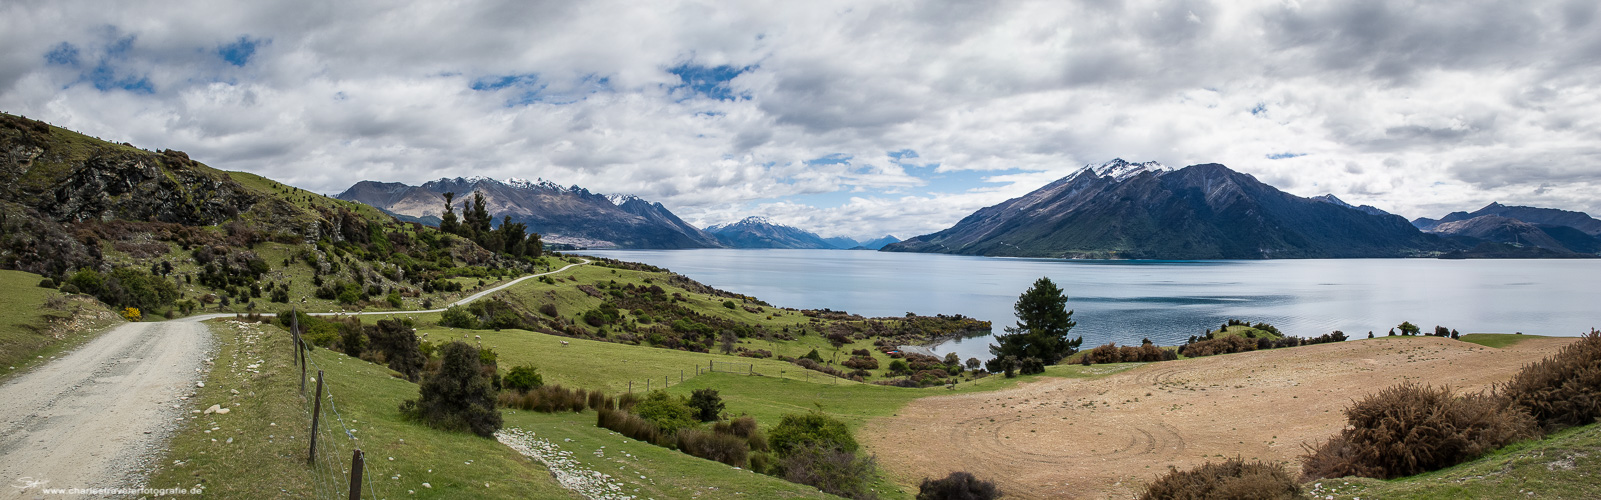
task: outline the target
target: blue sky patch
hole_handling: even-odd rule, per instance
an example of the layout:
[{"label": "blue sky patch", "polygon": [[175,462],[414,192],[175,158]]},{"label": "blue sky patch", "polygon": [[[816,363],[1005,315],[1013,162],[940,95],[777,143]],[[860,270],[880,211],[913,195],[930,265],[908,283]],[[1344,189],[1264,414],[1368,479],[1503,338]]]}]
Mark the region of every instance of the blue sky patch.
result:
[{"label": "blue sky patch", "polygon": [[80,64],[79,57],[79,49],[70,43],[62,42],[46,53],[45,59],[48,64],[76,67]]},{"label": "blue sky patch", "polygon": [[835,153],[802,162],[807,165],[847,164],[849,164],[852,156],[841,153]]},{"label": "blue sky patch", "polygon": [[1255,116],[1259,116],[1264,113],[1265,113],[1266,109],[1265,103],[1258,102],[1254,107],[1250,109],[1250,113]]},{"label": "blue sky patch", "polygon": [[1274,153],[1266,155],[1266,158],[1272,160],[1289,159],[1304,156],[1308,154],[1302,153],[1285,152],[1281,153]]},{"label": "blue sky patch", "polygon": [[686,63],[667,69],[668,72],[678,76],[684,82],[672,89],[687,89],[699,95],[718,100],[733,100],[750,97],[744,94],[735,94],[729,86],[730,81],[741,74],[754,68],[752,66],[736,67],[730,65],[706,66]]},{"label": "blue sky patch", "polygon": [[217,54],[225,61],[235,66],[240,67],[247,65],[254,54],[258,46],[263,43],[263,40],[252,39],[247,36],[241,36],[233,43],[220,46],[217,50]]}]

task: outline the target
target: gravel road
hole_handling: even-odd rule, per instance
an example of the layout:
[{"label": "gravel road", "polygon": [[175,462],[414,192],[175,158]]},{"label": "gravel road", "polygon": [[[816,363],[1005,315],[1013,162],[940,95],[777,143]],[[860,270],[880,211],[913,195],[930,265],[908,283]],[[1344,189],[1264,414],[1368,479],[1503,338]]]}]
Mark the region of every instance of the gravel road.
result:
[{"label": "gravel road", "polygon": [[32,498],[44,496],[42,488],[96,488],[127,487],[141,483],[136,471],[144,470],[148,460],[160,452],[170,432],[185,411],[182,399],[190,395],[213,348],[213,339],[202,323],[187,321],[126,324],[105,333],[67,355],[0,386],[0,483],[0,498]]}]

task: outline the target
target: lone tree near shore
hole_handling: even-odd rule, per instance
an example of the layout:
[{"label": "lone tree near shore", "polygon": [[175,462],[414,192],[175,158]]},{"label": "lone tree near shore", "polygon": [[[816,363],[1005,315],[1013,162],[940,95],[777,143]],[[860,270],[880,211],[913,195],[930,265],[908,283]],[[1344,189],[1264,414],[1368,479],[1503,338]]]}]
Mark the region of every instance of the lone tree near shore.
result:
[{"label": "lone tree near shore", "polygon": [[1054,364],[1077,351],[1082,342],[1082,336],[1069,339],[1068,334],[1076,324],[1072,319],[1073,311],[1066,309],[1067,295],[1048,278],[1042,277],[1020,296],[1013,308],[1019,320],[1015,327],[1006,327],[1004,335],[995,336],[999,345],[990,344],[990,353],[998,358],[1013,356],[1019,359],[1034,358],[1041,360],[1046,364]]}]

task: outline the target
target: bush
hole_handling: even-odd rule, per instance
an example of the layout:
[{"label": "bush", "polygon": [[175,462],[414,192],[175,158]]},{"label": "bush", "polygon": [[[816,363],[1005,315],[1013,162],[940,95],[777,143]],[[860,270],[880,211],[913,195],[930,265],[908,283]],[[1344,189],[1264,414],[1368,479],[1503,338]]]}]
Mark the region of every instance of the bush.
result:
[{"label": "bush", "polygon": [[729,300],[725,300],[722,304],[722,306],[728,309],[736,309],[737,305],[733,301]]},{"label": "bush", "polygon": [[877,359],[869,356],[854,356],[841,363],[844,367],[861,370],[873,370],[879,368],[879,363]]},{"label": "bush", "polygon": [[442,313],[439,321],[439,325],[445,327],[468,329],[476,329],[480,326],[478,319],[464,307],[460,306],[451,306]]},{"label": "bush", "polygon": [[1143,500],[1188,499],[1295,499],[1303,497],[1303,492],[1282,464],[1272,464],[1255,461],[1247,463],[1238,457],[1216,464],[1209,462],[1192,470],[1182,471],[1172,468],[1165,474],[1149,485],[1139,498]]},{"label": "bush", "polygon": [[782,416],[780,423],[770,431],[769,443],[774,452],[781,457],[785,457],[795,450],[804,447],[824,447],[849,452],[855,452],[859,446],[844,423],[817,411],[805,414],[786,414]]},{"label": "bush", "polygon": [[538,311],[545,315],[553,318],[558,316],[558,311],[555,305],[550,303],[547,303],[539,306]]},{"label": "bush", "polygon": [[693,456],[719,462],[736,467],[746,467],[749,450],[746,439],[737,436],[694,429],[681,429],[675,434],[677,447],[682,451]]},{"label": "bush", "polygon": [[992,482],[980,480],[969,473],[959,471],[950,473],[947,477],[936,480],[925,478],[921,483],[915,500],[992,500],[1002,495]]},{"label": "bush", "polygon": [[824,361],[820,354],[816,349],[813,349],[805,355],[800,358],[803,359],[809,359],[816,362],[821,363]]},{"label": "bush", "polygon": [[828,446],[808,445],[792,449],[780,462],[786,480],[815,487],[829,494],[855,499],[872,499],[877,497],[868,488],[876,474],[876,462],[872,457],[862,458],[853,453]]},{"label": "bush", "polygon": [[38,285],[39,287],[44,288],[48,288],[53,289],[57,287],[55,280],[48,278],[43,278]]},{"label": "bush", "polygon": [[588,408],[598,409],[610,407],[610,400],[598,391],[590,392],[580,389],[568,389],[558,385],[541,385],[522,393],[504,392],[499,395],[498,402],[503,406],[544,413],[572,412],[576,413]]},{"label": "bush", "polygon": [[1308,453],[1302,457],[1304,479],[1361,476],[1386,479],[1413,475],[1456,465],[1508,444],[1537,434],[1534,419],[1520,409],[1507,406],[1501,399],[1480,393],[1453,396],[1448,388],[1434,388],[1405,382],[1369,396],[1346,410],[1348,425],[1340,434],[1315,447],[1308,447]]},{"label": "bush", "polygon": [[679,429],[686,428],[691,428],[697,425],[696,414],[683,397],[671,395],[662,390],[655,390],[650,393],[641,401],[633,406],[632,412],[656,425],[665,434],[671,435]]},{"label": "bush", "polygon": [[630,438],[661,446],[668,444],[662,431],[654,424],[638,416],[623,410],[601,409],[597,416],[597,426],[615,431]]},{"label": "bush", "polygon": [[768,441],[758,428],[755,419],[750,416],[742,416],[731,421],[719,422],[713,425],[713,432],[737,436],[746,440],[749,448],[756,451],[765,452],[770,450]]},{"label": "bush", "polygon": [[372,352],[381,353],[389,368],[404,375],[408,381],[417,381],[428,358],[422,353],[420,342],[413,330],[403,322],[398,320],[378,320],[375,325],[362,328],[365,332],[368,342],[367,349]]},{"label": "bush", "polygon": [[694,390],[688,402],[689,406],[693,409],[700,422],[706,422],[718,420],[720,413],[724,410],[725,406],[720,397],[717,390],[708,388]]},{"label": "bush", "polygon": [[543,386],[542,376],[538,373],[536,368],[528,365],[522,365],[512,368],[510,371],[503,379],[503,385],[507,388],[520,392],[525,392]]},{"label": "bush", "polygon": [[137,322],[141,321],[142,315],[139,309],[132,307],[126,307],[121,313],[122,317],[131,322]]},{"label": "bush", "polygon": [[419,398],[402,405],[402,412],[433,427],[450,430],[468,430],[480,436],[490,437],[502,426],[502,418],[495,406],[496,398],[489,379],[483,376],[478,349],[461,342],[451,342],[440,347],[441,363],[439,370],[428,375],[419,387]]},{"label": "bush", "polygon": [[1552,356],[1524,368],[1508,383],[1498,388],[1498,393],[1512,405],[1525,410],[1545,429],[1554,431],[1562,428],[1593,423],[1601,414],[1601,331],[1593,330]]}]

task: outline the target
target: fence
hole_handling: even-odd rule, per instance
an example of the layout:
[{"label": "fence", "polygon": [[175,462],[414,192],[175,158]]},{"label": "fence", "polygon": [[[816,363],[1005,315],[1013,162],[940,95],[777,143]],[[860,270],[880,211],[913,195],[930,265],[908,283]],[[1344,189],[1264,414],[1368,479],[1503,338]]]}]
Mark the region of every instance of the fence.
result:
[{"label": "fence", "polygon": [[[326,499],[343,498],[357,500],[362,497],[364,489],[372,499],[381,498],[371,477],[380,475],[366,461],[355,430],[350,428],[340,413],[332,387],[326,383],[324,368],[313,358],[305,354],[311,349],[301,337],[297,314],[292,316],[290,330],[295,351],[292,355],[301,372],[301,394],[306,395],[307,381],[310,369],[315,369],[314,389],[305,400],[311,425],[311,432],[307,449],[307,465],[312,471],[313,497]],[[325,419],[324,402],[328,416],[333,416],[332,420]],[[351,457],[348,466],[342,459],[346,456]]]},{"label": "fence", "polygon": [[636,388],[648,392],[658,389],[664,389],[676,383],[683,383],[691,374],[696,375],[713,372],[742,374],[756,376],[764,374],[754,371],[754,363],[743,363],[709,360],[706,365],[695,365],[693,369],[681,369],[675,378],[672,374],[664,375],[660,378],[647,378],[643,380],[628,380],[626,392],[631,394]]}]

